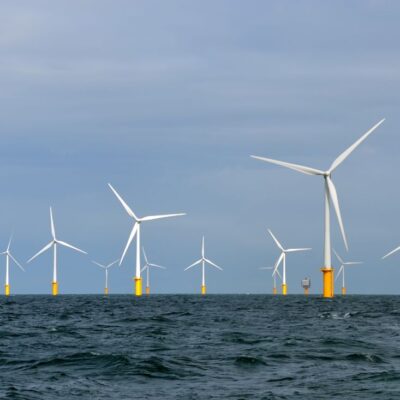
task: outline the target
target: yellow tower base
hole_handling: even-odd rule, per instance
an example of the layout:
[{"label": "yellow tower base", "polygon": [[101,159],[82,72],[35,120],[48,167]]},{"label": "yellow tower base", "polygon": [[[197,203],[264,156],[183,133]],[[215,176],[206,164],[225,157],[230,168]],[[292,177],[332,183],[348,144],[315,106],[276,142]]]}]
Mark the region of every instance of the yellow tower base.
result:
[{"label": "yellow tower base", "polygon": [[134,278],[135,284],[135,295],[138,296],[142,296],[142,278],[138,278],[136,277]]},{"label": "yellow tower base", "polygon": [[309,294],[309,288],[304,288],[304,293],[307,297]]},{"label": "yellow tower base", "polygon": [[104,294],[107,295],[108,295],[109,291],[108,288],[105,288],[104,290]]},{"label": "yellow tower base", "polygon": [[54,296],[58,295],[58,283],[56,282],[52,282],[52,295]]},{"label": "yellow tower base", "polygon": [[276,295],[277,293],[277,288],[274,287],[273,290],[273,295]]},{"label": "yellow tower base", "polygon": [[203,285],[201,287],[201,294],[204,295],[206,294],[206,287],[207,286]]},{"label": "yellow tower base", "polygon": [[10,295],[10,285],[6,284],[5,287],[5,295],[8,296]]},{"label": "yellow tower base", "polygon": [[287,284],[282,284],[282,295],[285,295],[283,296],[287,295]]},{"label": "yellow tower base", "polygon": [[341,291],[342,295],[346,295],[346,288],[344,287],[342,287]]},{"label": "yellow tower base", "polygon": [[323,273],[323,297],[326,298],[333,298],[334,296],[334,269],[332,268],[322,268],[321,270]]},{"label": "yellow tower base", "polygon": [[150,287],[148,286],[146,286],[146,295],[150,295]]}]

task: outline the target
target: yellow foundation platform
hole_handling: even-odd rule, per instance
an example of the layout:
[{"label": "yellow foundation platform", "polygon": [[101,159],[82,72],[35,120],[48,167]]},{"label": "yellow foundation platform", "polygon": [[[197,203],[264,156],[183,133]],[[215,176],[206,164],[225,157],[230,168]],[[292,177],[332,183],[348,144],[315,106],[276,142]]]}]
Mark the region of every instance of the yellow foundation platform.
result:
[{"label": "yellow foundation platform", "polygon": [[138,296],[142,296],[142,278],[138,278],[136,277],[134,278],[135,284],[135,295]]},{"label": "yellow foundation platform", "polygon": [[273,295],[276,295],[277,293],[277,288],[273,288]]},{"label": "yellow foundation platform", "polygon": [[52,282],[52,295],[54,296],[58,295],[58,283],[56,282]]},{"label": "yellow foundation platform", "polygon": [[150,287],[148,286],[146,286],[146,295],[150,295]]},{"label": "yellow foundation platform", "polygon": [[206,294],[206,287],[207,286],[203,285],[201,287],[201,294],[204,295]]},{"label": "yellow foundation platform", "polygon": [[5,295],[8,296],[10,295],[10,285],[7,285],[6,283],[5,288]]},{"label": "yellow foundation platform", "polygon": [[104,294],[107,295],[108,295],[109,292],[108,289],[109,288],[105,288],[104,290]]},{"label": "yellow foundation platform", "polygon": [[287,284],[282,284],[282,295],[286,296],[287,294]]},{"label": "yellow foundation platform", "polygon": [[309,289],[308,288],[304,288],[304,293],[307,297],[309,294]]},{"label": "yellow foundation platform", "polygon": [[334,269],[332,268],[322,268],[321,270],[323,273],[323,297],[326,298],[333,298],[334,296]]},{"label": "yellow foundation platform", "polygon": [[342,295],[346,295],[346,288],[344,287],[342,287],[341,291]]}]

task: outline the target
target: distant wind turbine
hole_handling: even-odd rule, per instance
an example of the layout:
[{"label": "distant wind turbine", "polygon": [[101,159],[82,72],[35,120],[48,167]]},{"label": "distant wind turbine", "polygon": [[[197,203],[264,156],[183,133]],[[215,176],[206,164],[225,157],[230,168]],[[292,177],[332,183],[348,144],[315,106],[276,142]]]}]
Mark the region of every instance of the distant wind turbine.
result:
[{"label": "distant wind turbine", "polygon": [[286,273],[286,254],[288,253],[306,251],[311,250],[311,248],[300,248],[284,249],[280,242],[279,242],[270,229],[268,229],[268,231],[277,246],[281,251],[281,253],[277,260],[276,265],[275,263],[273,274],[278,271],[279,266],[282,261],[283,261],[282,282],[282,293],[283,295],[287,295]]},{"label": "distant wind turbine", "polygon": [[42,249],[27,261],[28,263],[52,247],[53,247],[53,274],[52,289],[52,293],[54,296],[58,295],[57,267],[57,246],[60,245],[74,250],[81,253],[86,254],[86,252],[63,241],[57,239],[55,229],[52,211],[52,209],[50,206],[50,212],[51,232],[52,238],[51,242]]},{"label": "distant wind turbine", "polygon": [[201,294],[204,295],[206,294],[205,272],[205,265],[206,263],[222,271],[222,268],[217,265],[205,257],[205,246],[204,235],[202,239],[201,255],[201,259],[192,264],[183,270],[185,271],[201,263],[202,267],[202,277]]},{"label": "distant wind turbine", "polygon": [[354,265],[363,264],[363,262],[344,262],[343,260],[335,250],[333,248],[333,251],[335,254],[338,260],[341,264],[341,266],[337,272],[335,280],[337,280],[341,273],[342,275],[342,289],[341,291],[342,295],[345,295],[346,293],[345,278],[345,267],[350,265]]},{"label": "distant wind turbine", "polygon": [[149,262],[146,255],[144,247],[142,248],[143,252],[143,255],[145,260],[145,264],[142,269],[141,272],[144,272],[146,269],[146,295],[149,295],[150,293],[150,268],[153,267],[162,269],[166,269],[165,267],[155,264]]},{"label": "distant wind turbine", "polygon": [[10,251],[11,242],[12,240],[12,236],[11,236],[6,250],[4,252],[0,253],[0,255],[5,255],[6,257],[6,267],[5,288],[5,295],[8,296],[10,295],[9,270],[10,263],[10,259],[23,271],[25,271],[23,267],[20,264],[13,256]]},{"label": "distant wind turbine", "polygon": [[274,269],[274,267],[262,267],[259,269],[264,270],[274,270],[273,272],[272,274],[273,280],[273,295],[276,295],[277,293],[277,287],[276,276],[278,275],[282,281],[282,277],[280,274],[278,269],[275,270]]},{"label": "distant wind turbine", "polygon": [[135,214],[122,198],[112,186],[110,183],[109,186],[128,214],[134,221],[134,225],[126,245],[120,261],[119,265],[121,265],[124,259],[128,249],[136,234],[136,275],[134,279],[135,281],[135,292],[136,296],[141,296],[142,294],[141,262],[140,257],[140,231],[141,223],[144,222],[167,218],[180,216],[187,215],[184,213],[168,214],[164,215],[148,216],[140,218],[135,215]]},{"label": "distant wind turbine", "polygon": [[104,265],[92,260],[92,263],[104,269],[105,273],[105,283],[104,294],[107,295],[109,294],[108,281],[108,269],[110,268],[118,262],[120,260],[117,260],[107,265]]},{"label": "distant wind turbine", "polygon": [[323,297],[334,297],[333,274],[333,269],[331,263],[331,249],[330,226],[330,201],[332,203],[336,213],[340,229],[346,249],[348,249],[347,241],[341,215],[337,193],[335,186],[331,178],[332,174],[336,169],[374,130],[384,122],[384,118],[370,129],[352,145],[335,159],[328,170],[324,171],[317,169],[263,157],[255,156],[250,157],[263,161],[281,166],[309,175],[315,175],[322,176],[324,180],[325,190],[325,232],[324,255],[324,265],[321,270],[323,273]]}]

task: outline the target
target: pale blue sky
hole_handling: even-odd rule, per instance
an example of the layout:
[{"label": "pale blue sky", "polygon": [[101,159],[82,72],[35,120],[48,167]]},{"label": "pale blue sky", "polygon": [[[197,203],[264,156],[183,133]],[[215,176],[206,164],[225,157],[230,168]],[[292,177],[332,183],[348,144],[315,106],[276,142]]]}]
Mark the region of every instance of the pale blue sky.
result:
[{"label": "pale blue sky", "polygon": [[[150,259],[169,268],[154,273],[153,292],[194,292],[199,290],[200,270],[182,271],[199,257],[201,237],[205,233],[207,255],[225,270],[208,272],[209,292],[271,292],[270,274],[257,268],[271,265],[279,254],[267,234],[269,226],[286,246],[313,246],[313,253],[294,255],[288,259],[288,291],[300,291],[300,279],[307,275],[312,277],[312,292],[321,290],[323,211],[323,186],[320,180],[249,159],[250,153],[323,168],[327,168],[335,157],[382,117],[388,119],[334,174],[350,248],[348,257],[367,262],[347,273],[349,293],[399,293],[400,254],[383,262],[379,258],[400,243],[400,194],[398,180],[400,58],[398,49],[400,4],[394,1],[126,1],[95,1],[3,1],[0,6],[0,177],[2,182],[0,240],[5,248],[10,231],[15,230],[14,255],[24,262],[50,240],[48,208],[52,204],[59,237],[90,252],[89,258],[61,249],[59,260],[60,291],[65,293],[102,291],[103,273],[89,262],[92,258],[105,263],[121,256],[132,223],[107,186],[110,181],[138,215],[187,211],[188,217],[143,225],[143,241]],[[11,275],[12,291],[20,293],[49,293],[51,278],[50,253],[28,265],[25,274],[14,268]],[[122,266],[110,272],[110,292],[130,293],[134,268],[134,248]],[[345,256],[335,219],[332,233],[334,246]]]}]

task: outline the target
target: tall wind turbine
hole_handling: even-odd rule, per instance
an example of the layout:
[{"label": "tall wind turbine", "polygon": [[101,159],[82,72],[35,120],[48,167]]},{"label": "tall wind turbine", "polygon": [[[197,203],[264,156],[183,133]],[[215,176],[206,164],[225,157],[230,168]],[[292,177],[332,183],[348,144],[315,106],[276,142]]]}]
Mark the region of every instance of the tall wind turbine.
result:
[{"label": "tall wind turbine", "polygon": [[274,267],[274,271],[273,274],[277,271],[281,262],[283,261],[282,280],[282,293],[283,295],[287,295],[286,273],[286,254],[288,253],[306,251],[311,250],[311,248],[300,248],[284,249],[283,247],[274,235],[270,229],[268,229],[268,231],[277,246],[281,251],[281,253]]},{"label": "tall wind turbine", "polygon": [[201,294],[204,295],[206,294],[205,272],[205,264],[207,263],[212,266],[222,271],[222,268],[217,265],[205,257],[205,248],[204,237],[203,235],[202,242],[201,255],[201,259],[192,264],[188,267],[183,270],[185,271],[201,263],[202,267],[202,277]]},{"label": "tall wind turbine", "polygon": [[335,250],[333,248],[333,251],[335,254],[338,260],[341,264],[341,266],[338,271],[335,280],[337,280],[341,273],[342,275],[342,289],[341,291],[342,295],[345,295],[346,293],[345,278],[345,267],[349,265],[355,265],[362,264],[362,262],[344,262],[343,260]]},{"label": "tall wind turbine", "polygon": [[6,257],[6,267],[5,288],[5,295],[8,296],[10,295],[9,273],[10,259],[23,271],[25,271],[23,267],[20,264],[13,256],[10,251],[11,241],[12,241],[12,237],[10,237],[8,245],[6,251],[0,253],[1,255],[5,255]]},{"label": "tall wind turbine", "polygon": [[141,272],[144,272],[146,269],[146,295],[149,295],[150,293],[150,268],[153,267],[162,269],[166,269],[165,267],[155,264],[149,262],[146,255],[144,247],[142,248],[143,252],[143,255],[145,260],[145,264],[142,269]]},{"label": "tall wind turbine", "polygon": [[42,249],[27,261],[28,263],[52,247],[53,247],[53,274],[52,289],[52,293],[54,296],[58,295],[57,267],[57,251],[58,245],[63,246],[84,254],[88,254],[86,252],[63,241],[57,239],[56,236],[55,228],[52,211],[52,209],[50,206],[50,216],[51,230],[52,240]]},{"label": "tall wind turbine", "polygon": [[167,218],[186,215],[185,213],[169,214],[164,215],[148,216],[140,218],[135,215],[135,214],[122,198],[112,186],[110,183],[109,186],[128,214],[134,221],[134,225],[126,245],[120,261],[119,265],[121,265],[123,261],[129,247],[136,234],[136,274],[134,279],[135,281],[135,292],[136,296],[141,296],[142,294],[141,262],[140,257],[140,233],[141,223],[144,222]]},{"label": "tall wind turbine", "polygon": [[107,265],[104,265],[99,263],[95,261],[92,261],[93,264],[95,264],[105,270],[105,283],[104,294],[107,295],[108,295],[109,291],[108,286],[108,269],[110,268],[118,262],[120,260],[117,260]]},{"label": "tall wind turbine", "polygon": [[273,272],[272,274],[273,280],[273,295],[276,295],[277,293],[277,285],[276,276],[278,275],[282,281],[282,277],[280,274],[278,269],[275,270],[274,269],[274,267],[262,267],[259,269],[264,270],[274,270]]},{"label": "tall wind turbine", "polygon": [[325,232],[324,255],[324,265],[321,270],[323,273],[323,297],[334,297],[333,274],[333,269],[331,263],[331,249],[330,226],[330,203],[331,201],[335,210],[343,239],[346,249],[348,249],[347,241],[342,220],[337,193],[335,186],[330,176],[342,162],[380,125],[385,121],[382,119],[362,136],[352,145],[336,158],[327,171],[324,171],[300,165],[257,156],[250,157],[281,166],[309,175],[317,175],[324,178],[325,194]]}]

